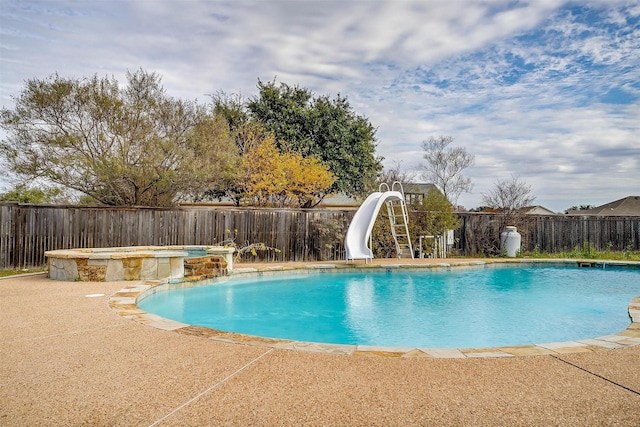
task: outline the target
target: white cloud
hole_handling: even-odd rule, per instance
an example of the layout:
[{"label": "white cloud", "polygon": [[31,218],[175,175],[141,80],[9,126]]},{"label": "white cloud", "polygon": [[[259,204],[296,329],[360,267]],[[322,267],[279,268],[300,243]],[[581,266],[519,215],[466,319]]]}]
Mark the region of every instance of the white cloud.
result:
[{"label": "white cloud", "polygon": [[123,81],[125,71],[141,68],[160,73],[167,91],[175,96],[207,102],[206,94],[220,90],[253,96],[258,78],[306,86],[317,94],[346,95],[358,113],[367,116],[378,129],[379,151],[389,165],[398,160],[407,168],[417,170],[421,161],[421,142],[431,136],[450,135],[476,157],[476,165],[468,171],[475,184],[474,193],[460,198],[467,207],[477,206],[496,180],[518,175],[532,185],[540,203],[558,211],[574,204],[599,204],[638,193],[640,146],[640,106],[640,8],[634,0],[569,2],[559,0],[505,1],[324,1],[318,0],[228,1],[197,0],[82,2],[67,0],[6,0],[2,2],[0,93],[1,104],[8,106],[27,78],[43,78],[55,72],[65,76],[112,75]]}]

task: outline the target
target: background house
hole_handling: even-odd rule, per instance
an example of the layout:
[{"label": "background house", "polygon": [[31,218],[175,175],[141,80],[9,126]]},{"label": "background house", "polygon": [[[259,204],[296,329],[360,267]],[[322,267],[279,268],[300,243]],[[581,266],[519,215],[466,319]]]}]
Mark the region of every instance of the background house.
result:
[{"label": "background house", "polygon": [[573,210],[567,211],[567,215],[578,215],[601,216],[623,216],[627,217],[632,216],[640,216],[640,196],[629,196],[591,209],[581,210]]},{"label": "background house", "polygon": [[520,209],[520,212],[526,215],[559,215],[559,214],[549,209],[539,205],[535,205],[537,206],[532,206],[524,207]]},{"label": "background house", "polygon": [[424,198],[430,191],[434,190],[439,192],[439,190],[434,184],[428,183],[408,183],[403,186],[404,188],[405,200],[408,205],[422,203]]},{"label": "background house", "polygon": [[[440,191],[435,185],[430,183],[405,183],[403,186],[405,196],[405,200],[407,204],[421,203],[425,196],[432,190]],[[317,207],[326,208],[356,208],[361,205],[365,198],[361,198],[351,197],[341,193],[339,194],[331,195],[324,198]]]},{"label": "background house", "polygon": [[343,193],[339,193],[337,194],[329,195],[323,198],[323,199],[318,205],[318,207],[323,208],[356,208],[360,206],[364,200],[364,198],[360,198],[349,196]]}]

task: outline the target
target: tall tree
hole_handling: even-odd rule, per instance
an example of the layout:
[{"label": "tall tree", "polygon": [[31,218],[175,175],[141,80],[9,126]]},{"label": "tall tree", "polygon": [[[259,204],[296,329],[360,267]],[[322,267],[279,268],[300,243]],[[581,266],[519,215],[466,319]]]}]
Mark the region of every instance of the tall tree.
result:
[{"label": "tall tree", "polygon": [[263,140],[252,146],[242,158],[244,196],[257,206],[294,207],[303,207],[316,202],[332,184],[335,179],[331,172],[313,156],[304,157],[295,151],[287,151],[280,154],[273,137]]},{"label": "tall tree", "polygon": [[44,80],[30,79],[15,100],[15,109],[2,108],[1,125],[8,135],[0,146],[2,155],[11,172],[25,178],[40,178],[85,194],[106,205],[171,205],[177,198],[202,191],[213,183],[228,179],[233,172],[237,157],[226,121],[212,116],[193,102],[173,99],[164,92],[159,75],[141,70],[127,74],[127,85],[121,88],[114,78],[64,78],[56,75]]},{"label": "tall tree", "polygon": [[422,165],[422,169],[424,177],[439,188],[452,205],[456,206],[458,198],[462,192],[470,192],[472,188],[471,179],[462,175],[463,170],[473,165],[474,161],[474,156],[469,154],[464,147],[448,148],[453,141],[452,136],[441,136],[437,138],[431,137],[427,140],[423,142],[423,158],[427,161]]},{"label": "tall tree", "polygon": [[258,81],[258,95],[248,101],[247,107],[252,117],[275,135],[277,144],[284,140],[287,147],[300,153],[305,157],[312,155],[328,166],[331,172],[336,176],[336,180],[329,190],[330,193],[342,192],[351,195],[361,195],[365,193],[370,182],[374,181],[382,169],[381,158],[375,155],[376,146],[375,129],[368,119],[355,113],[346,98],[339,95],[332,100],[327,96],[315,96],[307,89],[282,83],[278,85],[273,81],[265,83]]},{"label": "tall tree", "polygon": [[[214,115],[225,118],[236,146],[236,153],[240,159],[250,153],[255,153],[255,149],[259,144],[268,140],[273,140],[273,134],[265,130],[261,123],[251,117],[246,105],[246,100],[240,95],[231,95],[219,91],[211,96],[211,109]],[[224,186],[212,186],[202,193],[200,199],[218,199],[227,198],[233,201],[236,206],[240,206],[245,199],[246,187],[245,173],[239,172],[235,179],[226,181]]]}]

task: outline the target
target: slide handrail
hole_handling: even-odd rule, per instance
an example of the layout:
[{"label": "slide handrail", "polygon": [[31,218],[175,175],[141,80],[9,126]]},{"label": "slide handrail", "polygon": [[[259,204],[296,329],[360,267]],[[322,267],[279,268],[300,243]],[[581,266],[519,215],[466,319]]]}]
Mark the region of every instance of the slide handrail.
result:
[{"label": "slide handrail", "polygon": [[[392,182],[391,191],[396,191],[400,192],[404,198],[404,192],[402,183],[399,181],[395,181],[393,183]],[[399,188],[397,191],[396,189],[396,184]],[[387,187],[388,189],[388,186]]]}]

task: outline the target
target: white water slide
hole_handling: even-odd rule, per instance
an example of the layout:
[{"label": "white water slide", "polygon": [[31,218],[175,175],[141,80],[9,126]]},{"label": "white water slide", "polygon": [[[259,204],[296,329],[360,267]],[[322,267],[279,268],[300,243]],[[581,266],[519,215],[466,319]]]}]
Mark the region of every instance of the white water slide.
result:
[{"label": "white water slide", "polygon": [[[403,191],[400,184],[400,191],[393,190],[399,182],[394,184],[391,191],[388,190],[389,187],[385,184],[381,185],[380,190],[386,187],[388,191],[380,191],[370,194],[357,211],[348,228],[345,240],[346,257],[346,261],[360,259],[365,259],[365,261],[373,259],[373,253],[369,246],[373,227],[379,211],[383,204],[387,204],[387,208],[389,213],[389,218],[399,257],[402,251],[398,241],[399,236],[405,237],[408,242],[408,248],[413,258],[413,255],[407,228],[407,217]],[[396,234],[396,227],[401,227],[405,230],[405,234]],[[397,214],[393,204],[401,207],[401,213]],[[403,220],[397,221],[398,217]]]}]

